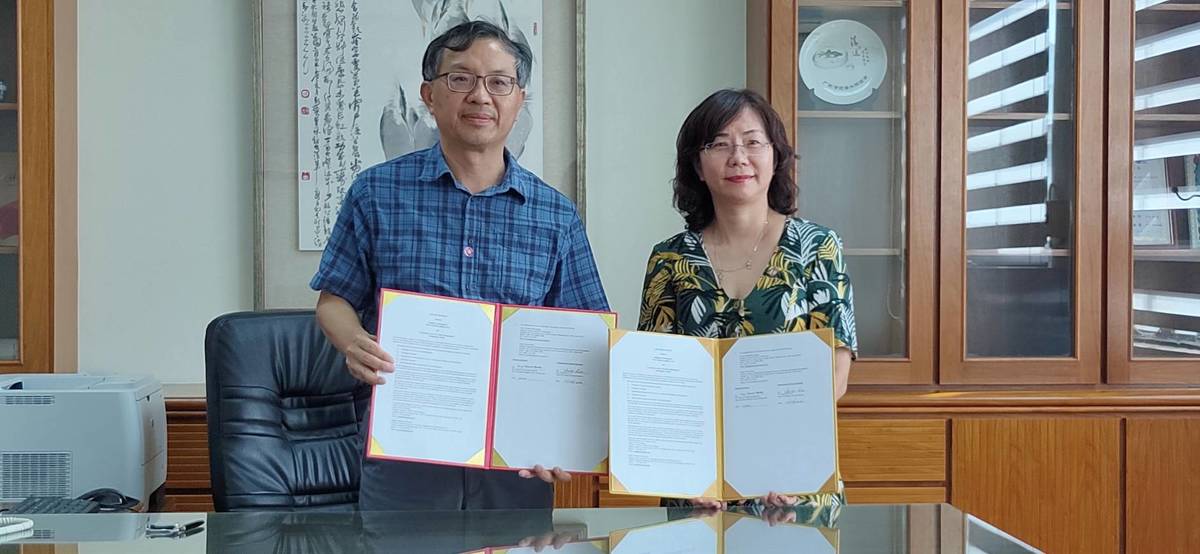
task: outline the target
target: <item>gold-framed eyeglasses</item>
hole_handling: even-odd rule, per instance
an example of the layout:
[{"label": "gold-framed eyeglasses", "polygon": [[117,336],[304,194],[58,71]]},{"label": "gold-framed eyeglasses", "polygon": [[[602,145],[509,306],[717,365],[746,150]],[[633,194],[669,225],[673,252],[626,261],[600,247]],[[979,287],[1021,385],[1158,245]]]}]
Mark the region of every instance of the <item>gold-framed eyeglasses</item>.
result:
[{"label": "gold-framed eyeglasses", "polygon": [[462,72],[447,72],[436,76],[435,79],[443,77],[450,91],[461,93],[470,93],[475,89],[478,79],[482,77],[486,91],[495,96],[506,96],[512,94],[517,84],[516,77],[501,74],[479,75]]},{"label": "gold-framed eyeglasses", "polygon": [[743,148],[748,156],[755,156],[763,154],[768,150],[772,143],[762,140],[752,139],[740,144],[725,140],[720,140],[709,143],[701,147],[701,151],[715,156],[731,156],[739,147]]}]

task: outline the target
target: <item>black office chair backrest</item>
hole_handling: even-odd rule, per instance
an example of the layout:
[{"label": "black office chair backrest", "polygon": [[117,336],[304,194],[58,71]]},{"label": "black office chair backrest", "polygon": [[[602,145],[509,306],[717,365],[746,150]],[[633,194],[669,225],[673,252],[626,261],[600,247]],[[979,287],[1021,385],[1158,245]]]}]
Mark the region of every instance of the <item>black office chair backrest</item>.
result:
[{"label": "black office chair backrest", "polygon": [[312,311],[238,312],[221,316],[209,323],[205,340],[208,435],[214,506],[217,511],[356,509],[362,447],[357,429],[367,410],[371,388],[349,377],[342,357],[323,336]]}]

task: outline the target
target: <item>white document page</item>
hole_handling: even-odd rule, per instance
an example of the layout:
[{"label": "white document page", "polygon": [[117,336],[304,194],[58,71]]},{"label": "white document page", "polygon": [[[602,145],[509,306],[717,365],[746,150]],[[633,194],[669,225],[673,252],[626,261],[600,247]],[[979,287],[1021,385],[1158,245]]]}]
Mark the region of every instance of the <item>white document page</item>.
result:
[{"label": "white document page", "polygon": [[375,387],[372,407],[369,454],[402,459],[412,459],[463,465],[484,449],[490,388],[495,309],[494,305],[405,294],[385,294],[380,309],[379,343],[395,360],[395,373],[382,375],[387,383]]},{"label": "white document page", "polygon": [[630,492],[690,498],[702,496],[718,479],[714,359],[698,338],[677,335],[631,332],[622,336],[610,351],[610,474]]},{"label": "white document page", "polygon": [[717,515],[702,519],[681,519],[673,522],[619,532],[610,535],[609,543],[611,554],[717,554],[719,547],[718,529],[720,529],[720,519]]},{"label": "white document page", "polygon": [[575,472],[602,472],[608,453],[608,380],[609,332],[614,315],[549,309],[505,307],[500,335],[493,447],[509,468],[530,468],[538,464],[548,468],[556,467]]},{"label": "white document page", "polygon": [[739,339],[725,354],[723,360],[723,432],[726,482],[744,496],[765,496],[768,492],[791,493],[815,492],[835,473],[836,463],[832,348],[813,333],[797,333],[762,335]]}]

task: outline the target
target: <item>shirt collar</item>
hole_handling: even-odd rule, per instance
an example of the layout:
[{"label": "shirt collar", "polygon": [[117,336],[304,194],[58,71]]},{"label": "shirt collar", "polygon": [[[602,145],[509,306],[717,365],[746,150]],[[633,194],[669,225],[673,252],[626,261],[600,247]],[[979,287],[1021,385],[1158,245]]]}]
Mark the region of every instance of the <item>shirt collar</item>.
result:
[{"label": "shirt collar", "polygon": [[[533,181],[531,174],[519,164],[506,147],[504,150],[505,172],[499,183],[481,192],[478,196],[490,196],[513,192],[524,202],[528,198]],[[420,175],[420,179],[425,182],[446,182],[466,192],[465,188],[454,179],[443,153],[439,141],[430,148]],[[451,178],[446,180],[446,175]]]}]

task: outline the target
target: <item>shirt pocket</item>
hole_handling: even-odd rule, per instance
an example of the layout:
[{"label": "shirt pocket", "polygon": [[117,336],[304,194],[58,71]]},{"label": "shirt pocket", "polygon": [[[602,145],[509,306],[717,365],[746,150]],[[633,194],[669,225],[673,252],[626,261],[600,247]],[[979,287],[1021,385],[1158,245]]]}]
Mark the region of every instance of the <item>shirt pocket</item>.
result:
[{"label": "shirt pocket", "polygon": [[498,294],[498,301],[508,304],[540,306],[544,304],[545,298],[551,287],[556,254],[554,245],[545,235],[543,230],[538,237],[539,231],[532,231],[528,234],[520,233],[495,250],[494,271],[489,271],[488,279]]}]

